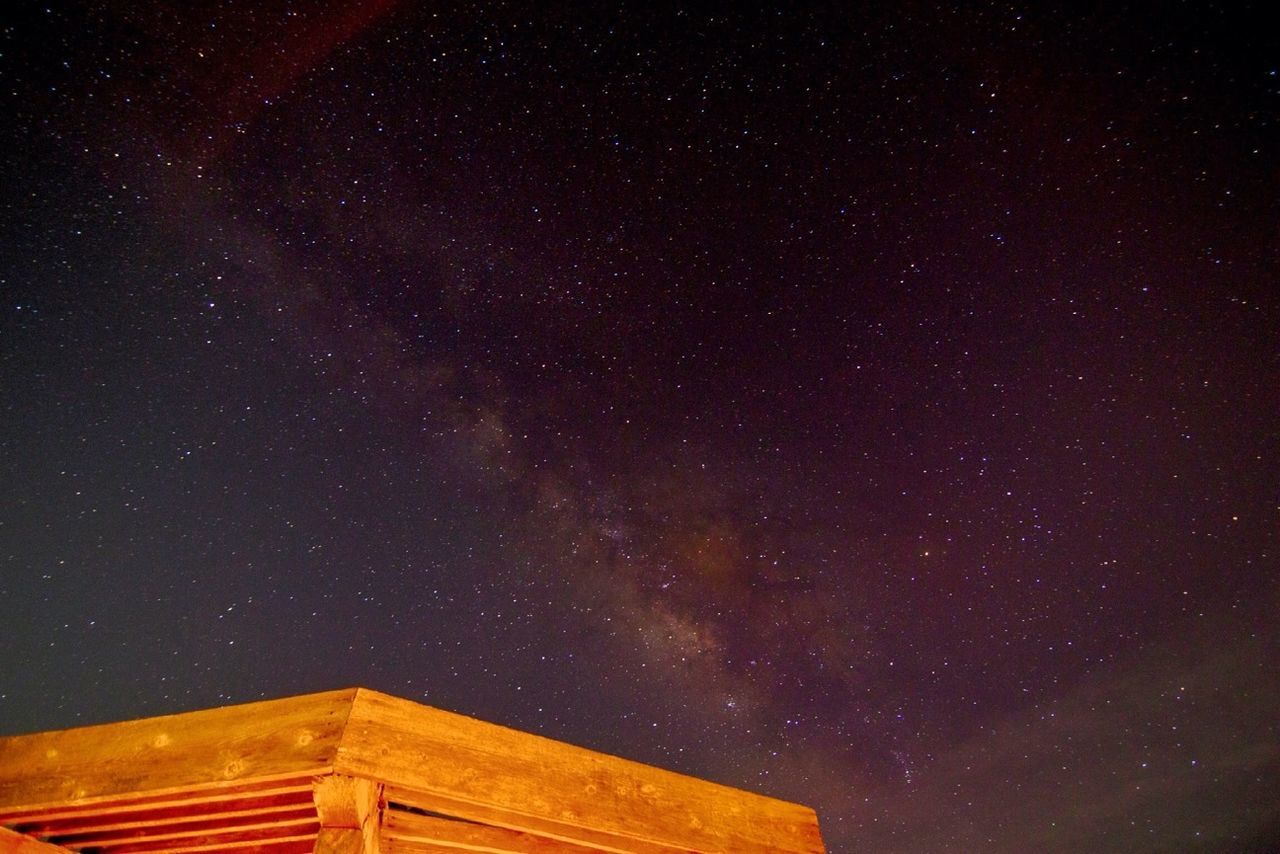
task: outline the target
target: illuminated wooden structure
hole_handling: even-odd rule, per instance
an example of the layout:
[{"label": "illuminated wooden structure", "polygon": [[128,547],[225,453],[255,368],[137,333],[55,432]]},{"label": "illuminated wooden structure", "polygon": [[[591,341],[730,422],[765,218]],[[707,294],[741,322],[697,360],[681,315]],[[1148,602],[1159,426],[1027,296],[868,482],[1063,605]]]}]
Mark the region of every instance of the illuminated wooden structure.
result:
[{"label": "illuminated wooden structure", "polygon": [[0,738],[0,852],[27,854],[80,851],[90,854],[157,854],[161,852],[332,852],[336,854],[412,854],[432,852],[735,852],[823,852],[813,810],[580,748],[362,689],[344,690],[84,728]]}]

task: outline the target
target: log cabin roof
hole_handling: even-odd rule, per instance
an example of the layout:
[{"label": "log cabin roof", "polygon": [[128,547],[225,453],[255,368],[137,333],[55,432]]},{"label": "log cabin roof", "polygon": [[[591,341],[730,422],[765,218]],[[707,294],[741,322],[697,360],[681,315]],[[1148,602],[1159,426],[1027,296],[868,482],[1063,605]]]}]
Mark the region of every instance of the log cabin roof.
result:
[{"label": "log cabin roof", "polygon": [[0,852],[81,852],[111,854],[174,852],[432,852],[744,852],[823,852],[816,816],[811,809],[544,738],[360,688],[355,688],[110,724],[0,738]]}]

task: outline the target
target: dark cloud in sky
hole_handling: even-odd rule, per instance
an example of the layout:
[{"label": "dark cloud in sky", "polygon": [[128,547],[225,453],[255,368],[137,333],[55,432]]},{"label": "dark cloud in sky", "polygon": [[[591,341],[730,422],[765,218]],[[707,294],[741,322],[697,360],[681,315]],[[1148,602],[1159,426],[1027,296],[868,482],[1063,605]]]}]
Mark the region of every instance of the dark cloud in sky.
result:
[{"label": "dark cloud in sky", "polygon": [[0,590],[10,607],[0,646],[0,723],[15,733],[356,684],[816,806],[831,850],[1270,850],[1280,844],[1275,562],[1277,510],[1276,51],[1257,9],[826,8],[679,9],[566,6],[48,4],[4,13],[0,345]]}]

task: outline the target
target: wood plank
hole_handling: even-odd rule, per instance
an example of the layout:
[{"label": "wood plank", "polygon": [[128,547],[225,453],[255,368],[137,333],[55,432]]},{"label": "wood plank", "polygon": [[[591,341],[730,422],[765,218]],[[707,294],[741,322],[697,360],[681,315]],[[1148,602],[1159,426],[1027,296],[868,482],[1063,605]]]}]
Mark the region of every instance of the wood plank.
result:
[{"label": "wood plank", "polygon": [[741,854],[784,852],[811,854],[824,851],[815,815],[811,809],[580,748],[359,688],[333,765],[336,773],[380,779],[388,785],[387,798],[393,800],[392,788],[419,793],[422,808],[534,834],[599,845],[613,839],[621,851],[731,851]]},{"label": "wood plank", "polygon": [[0,812],[139,793],[175,790],[195,786],[231,786],[251,779],[326,773],[330,767],[356,691],[346,690],[75,729],[0,738]]},{"label": "wood plank", "polygon": [[69,849],[39,840],[4,827],[0,827],[0,851],[4,854],[70,854]]},{"label": "wood plank", "polygon": [[303,808],[313,809],[310,792],[296,794],[271,796],[262,798],[239,799],[221,804],[185,803],[181,805],[101,814],[81,814],[59,821],[36,821],[13,824],[14,829],[31,836],[45,837],[153,827],[184,822],[217,819],[226,821],[249,816],[261,816],[285,813]]},{"label": "wood plank", "polygon": [[[383,849],[384,854],[458,854],[459,850],[468,851],[445,843],[421,842],[398,840],[388,840]],[[473,850],[485,852],[491,850],[485,848],[472,849]]]},{"label": "wood plank", "polygon": [[314,777],[308,776],[300,779],[291,778],[280,781],[263,781],[227,787],[205,788],[196,787],[163,794],[138,797],[124,797],[87,799],[72,806],[49,806],[0,812],[0,822],[20,827],[30,822],[53,822],[85,817],[96,818],[139,811],[141,809],[163,809],[170,808],[190,810],[207,807],[216,809],[220,805],[237,802],[249,796],[289,796],[300,795],[303,802],[310,801]]},{"label": "wood plank", "polygon": [[179,827],[158,828],[153,832],[147,830],[111,832],[66,838],[56,836],[50,841],[71,849],[99,849],[157,843],[155,847],[166,847],[162,843],[181,844],[173,841],[228,835],[251,834],[260,835],[267,838],[300,833],[317,827],[315,816],[311,813],[263,821],[248,821],[221,823],[217,821],[196,823]]},{"label": "wood plank", "polygon": [[301,837],[296,840],[275,841],[269,844],[263,844],[251,849],[246,854],[281,854],[313,854],[315,845],[315,837]]},{"label": "wood plank", "polygon": [[180,838],[216,832],[277,827],[296,827],[300,825],[313,825],[317,822],[314,810],[308,805],[301,808],[295,807],[286,812],[264,814],[257,812],[235,817],[223,815],[207,816],[190,816],[186,820],[157,825],[147,825],[108,830],[68,834],[54,834],[47,837],[51,842],[71,848],[101,847],[131,840],[147,840]]},{"label": "wood plank", "polygon": [[316,832],[270,838],[255,836],[238,839],[219,837],[211,837],[201,840],[189,840],[181,846],[156,848],[137,846],[104,849],[101,854],[180,854],[197,854],[201,852],[239,851],[254,852],[298,851],[298,847],[305,851],[313,849],[316,838]]},{"label": "wood plank", "polygon": [[[281,839],[295,839],[303,836],[314,837],[318,829],[313,821],[289,826],[271,826],[211,831],[190,835],[175,835],[162,839],[142,838],[115,842],[104,845],[85,846],[85,850],[107,854],[138,854],[163,850],[168,851],[183,851],[225,845],[242,845],[252,843],[262,844]],[[73,850],[77,850],[76,846],[68,845]]]},{"label": "wood plank", "polygon": [[691,849],[579,826],[567,826],[562,823],[524,816],[513,816],[510,810],[484,806],[444,796],[401,789],[388,789],[389,804],[411,807],[444,817],[526,833],[566,844],[585,846],[594,851],[611,852],[615,854],[672,854],[676,852],[687,852]]},{"label": "wood plank", "polygon": [[[396,840],[389,840],[383,850],[387,854],[457,854],[461,851],[472,852],[485,852],[491,854],[505,853],[508,849],[481,846],[461,847],[449,843],[433,842],[423,842]],[[580,849],[563,848],[559,849],[536,849],[540,851],[575,851]]]},{"label": "wood plank", "polygon": [[220,852],[226,850],[235,851],[239,854],[313,854],[317,838],[313,835],[303,837],[279,839],[264,843],[258,842],[239,848],[232,846],[222,848],[206,849]]},{"label": "wood plank", "polygon": [[513,830],[470,822],[417,814],[401,810],[389,810],[385,813],[383,826],[384,854],[413,845],[430,845],[437,849],[455,852],[459,850],[493,852],[497,854],[512,854],[519,851],[528,854],[597,854],[604,849],[576,844]]}]

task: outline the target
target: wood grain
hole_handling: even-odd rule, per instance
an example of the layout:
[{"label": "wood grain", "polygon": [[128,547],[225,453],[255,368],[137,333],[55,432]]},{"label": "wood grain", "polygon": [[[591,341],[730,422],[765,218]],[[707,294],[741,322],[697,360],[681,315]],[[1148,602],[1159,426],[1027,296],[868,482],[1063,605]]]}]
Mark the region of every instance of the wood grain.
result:
[{"label": "wood grain", "polygon": [[316,779],[314,790],[314,805],[322,830],[317,849],[351,850],[353,854],[378,854],[380,847],[380,833],[383,810],[381,784],[369,779],[330,774]]},{"label": "wood grain", "polygon": [[355,690],[338,691],[99,726],[0,738],[0,813],[47,805],[51,807],[138,793],[177,791],[188,787],[219,788],[249,780],[325,773],[330,769]]},{"label": "wood grain", "polygon": [[512,829],[596,845],[616,843],[620,850],[734,852],[758,854],[765,852],[819,852],[824,851],[812,809],[700,780],[446,712],[360,688],[335,760],[335,772],[379,779],[387,783],[389,800],[392,788],[416,792],[420,808]]},{"label": "wood grain", "polygon": [[150,854],[223,850],[296,851],[309,845],[330,854],[368,854],[454,850],[638,854],[765,854],[818,854],[824,850],[813,810],[361,689],[347,690],[92,727],[0,738],[0,824],[10,827],[0,839],[0,854],[25,846],[53,843],[52,851],[86,848],[105,854]]},{"label": "wood grain", "polygon": [[[201,785],[165,793],[139,796],[128,794],[107,798],[85,799],[75,804],[18,808],[0,811],[0,822],[10,825],[23,825],[35,821],[42,822],[72,820],[78,818],[97,818],[152,809],[174,809],[187,812],[199,809],[218,809],[226,805],[257,797],[280,797],[298,800],[297,795],[302,795],[302,802],[310,802],[314,777],[309,776],[299,779],[211,787]],[[0,765],[0,776],[5,772]]]},{"label": "wood grain", "polygon": [[493,852],[500,854],[596,854],[604,849],[570,843],[509,829],[431,816],[426,816],[400,810],[390,810],[385,814],[382,833],[384,854],[427,846],[455,852],[459,850]]},{"label": "wood grain", "polygon": [[69,849],[41,841],[0,826],[0,853],[5,854],[69,854]]}]

